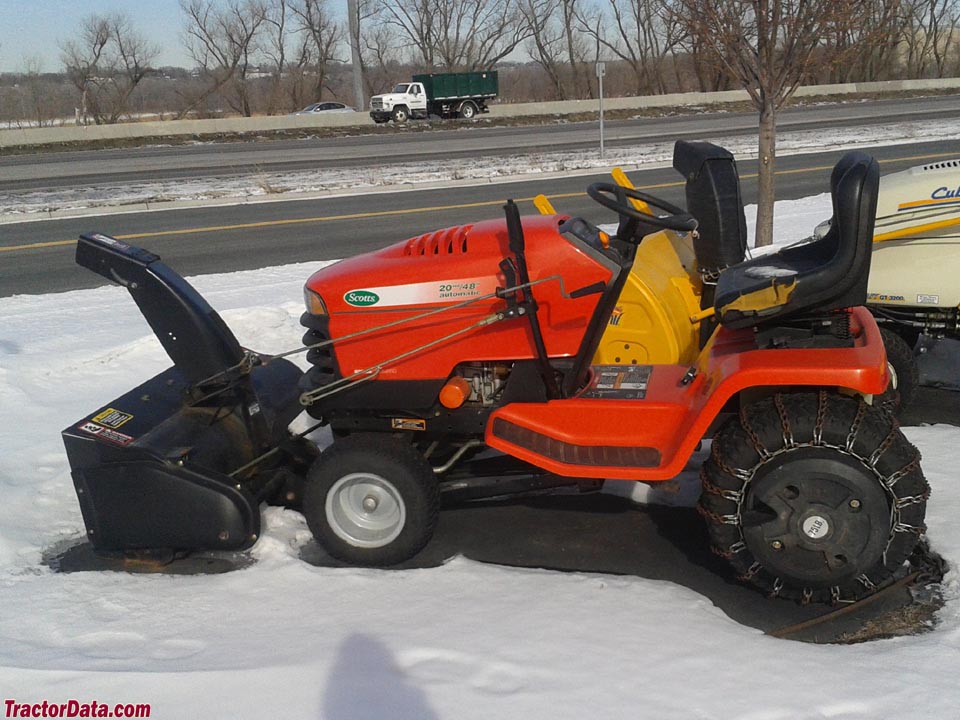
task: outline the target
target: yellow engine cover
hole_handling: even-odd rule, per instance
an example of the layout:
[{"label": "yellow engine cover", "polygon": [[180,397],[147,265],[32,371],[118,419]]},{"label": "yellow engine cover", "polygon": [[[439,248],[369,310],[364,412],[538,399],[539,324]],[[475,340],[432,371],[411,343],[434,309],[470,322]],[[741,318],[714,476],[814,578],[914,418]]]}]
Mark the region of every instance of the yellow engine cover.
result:
[{"label": "yellow engine cover", "polygon": [[691,235],[662,231],[645,237],[638,248],[635,259],[617,305],[612,314],[593,360],[593,364],[693,364],[699,353],[699,323],[690,319],[700,311],[701,282],[696,267]]}]

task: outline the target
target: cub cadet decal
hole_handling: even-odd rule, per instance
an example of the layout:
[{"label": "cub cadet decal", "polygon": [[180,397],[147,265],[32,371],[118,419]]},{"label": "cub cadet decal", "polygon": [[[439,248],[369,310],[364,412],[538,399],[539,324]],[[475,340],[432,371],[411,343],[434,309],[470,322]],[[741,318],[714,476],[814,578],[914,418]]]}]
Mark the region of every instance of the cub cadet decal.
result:
[{"label": "cub cadet decal", "polygon": [[392,286],[386,286],[352,290],[344,295],[345,303],[355,307],[367,307],[375,305],[379,308],[409,305],[436,304],[448,302],[458,302],[494,293],[498,286],[496,278],[492,277],[454,279]]},{"label": "cub cadet decal", "polygon": [[960,187],[951,189],[946,186],[942,186],[937,188],[931,193],[930,198],[902,203],[898,205],[898,212],[908,211],[927,207],[936,206],[951,205],[960,203]]},{"label": "cub cadet decal", "polygon": [[947,199],[960,197],[960,188],[956,188],[952,189],[942,186],[933,191],[931,195],[931,199]]},{"label": "cub cadet decal", "polygon": [[133,415],[128,413],[111,408],[108,408],[90,419],[94,422],[114,429],[118,428],[133,418]]},{"label": "cub cadet decal", "polygon": [[870,293],[868,296],[868,301],[885,302],[905,302],[905,297],[901,295],[891,295],[875,293]]},{"label": "cub cadet decal", "polygon": [[380,298],[378,294],[371,291],[363,290],[355,290],[347,292],[344,296],[344,299],[347,304],[357,307],[366,307],[375,305],[380,302]]}]

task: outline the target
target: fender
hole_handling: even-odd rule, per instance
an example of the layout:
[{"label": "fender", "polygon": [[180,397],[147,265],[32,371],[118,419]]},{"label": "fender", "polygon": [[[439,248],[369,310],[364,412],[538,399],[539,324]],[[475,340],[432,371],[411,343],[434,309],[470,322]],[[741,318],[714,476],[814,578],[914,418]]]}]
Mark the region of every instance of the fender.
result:
[{"label": "fender", "polygon": [[[742,390],[785,386],[833,387],[866,395],[882,394],[889,380],[886,357],[877,324],[865,307],[852,309],[851,329],[855,337],[855,347],[840,353],[830,349],[796,349],[756,350],[752,331],[720,328],[694,365],[618,366],[594,366],[594,382],[575,398],[539,403],[515,403],[495,411],[489,418],[484,441],[491,446],[558,475],[648,481],[669,480],[681,472],[725,404]],[[621,393],[603,388],[597,381],[610,367],[620,371]],[[632,380],[625,371],[627,367],[639,368]]]}]

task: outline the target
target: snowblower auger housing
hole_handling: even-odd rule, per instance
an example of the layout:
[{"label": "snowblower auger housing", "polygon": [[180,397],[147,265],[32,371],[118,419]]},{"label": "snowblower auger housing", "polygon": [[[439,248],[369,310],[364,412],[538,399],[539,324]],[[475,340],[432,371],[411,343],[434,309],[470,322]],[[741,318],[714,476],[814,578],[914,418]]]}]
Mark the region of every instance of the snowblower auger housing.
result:
[{"label": "snowblower auger housing", "polygon": [[89,540],[97,551],[239,549],[252,545],[260,534],[260,503],[285,481],[290,468],[282,451],[254,463],[271,449],[282,449],[287,437],[287,426],[300,411],[296,388],[301,372],[292,363],[244,350],[219,316],[187,282],[153,254],[104,235],[92,234],[79,238],[76,262],[126,287],[175,365],[67,428],[62,433]]}]

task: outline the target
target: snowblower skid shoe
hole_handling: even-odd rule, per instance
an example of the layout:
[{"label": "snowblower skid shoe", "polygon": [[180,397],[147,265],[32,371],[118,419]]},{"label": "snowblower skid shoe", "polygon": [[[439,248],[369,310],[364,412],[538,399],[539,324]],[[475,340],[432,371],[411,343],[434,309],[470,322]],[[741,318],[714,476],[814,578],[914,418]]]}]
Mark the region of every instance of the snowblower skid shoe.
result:
[{"label": "snowblower skid shoe", "polygon": [[80,237],[76,262],[126,287],[175,365],[68,427],[62,433],[90,543],[99,552],[169,549],[178,551],[243,549],[255,543],[260,531],[259,503],[277,494],[279,487],[290,483],[290,453],[298,450],[288,442],[287,426],[300,411],[296,388],[301,372],[293,363],[244,350],[219,316],[191,285],[153,254],[101,234]]}]

